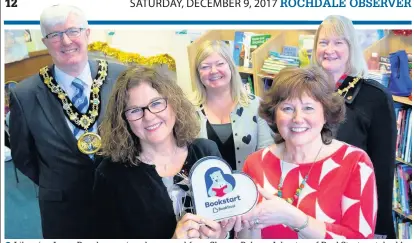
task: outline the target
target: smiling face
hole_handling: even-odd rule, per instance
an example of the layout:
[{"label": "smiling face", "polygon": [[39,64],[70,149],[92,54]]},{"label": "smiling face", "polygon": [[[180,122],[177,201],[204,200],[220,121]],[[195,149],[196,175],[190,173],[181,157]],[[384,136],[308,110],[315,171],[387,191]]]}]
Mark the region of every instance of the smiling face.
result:
[{"label": "smiling face", "polygon": [[[49,52],[52,57],[54,64],[59,68],[63,70],[72,70],[76,68],[82,69],[86,63],[88,59],[88,49],[87,47],[89,38],[90,30],[88,29],[83,29],[78,37],[73,37],[69,38],[66,34],[63,34],[61,39],[56,42],[46,38],[43,38],[42,40]],[[81,27],[78,20],[76,19],[76,15],[70,14],[66,20],[65,24],[59,24],[49,28],[46,28],[46,33],[49,34],[56,32],[62,32],[72,28],[79,28]]]},{"label": "smiling face", "polygon": [[222,87],[230,86],[230,82],[232,77],[231,74],[231,70],[227,62],[221,55],[217,53],[213,53],[203,60],[200,64],[198,68],[200,79],[204,86],[208,89],[212,89]]},{"label": "smiling face", "polygon": [[[173,110],[167,101],[167,107],[164,109],[158,109],[160,112],[154,114],[147,109],[144,110],[144,116],[140,119],[133,121],[128,121],[130,127],[132,131],[140,140],[140,144],[158,144],[172,138],[173,134],[173,130],[175,123],[175,115]],[[163,98],[148,82],[142,82],[138,85],[128,90],[128,94],[129,98],[127,103],[126,110],[134,110],[139,111],[141,107],[151,106],[153,111],[157,110],[157,107],[161,105],[161,99]]]},{"label": "smiling face", "polygon": [[279,133],[283,137],[287,144],[294,146],[300,146],[309,144],[321,138],[321,131],[325,123],[324,112],[322,104],[304,93],[300,99],[297,98],[283,101],[276,107],[275,118],[276,123]]},{"label": "smiling face", "polygon": [[326,71],[332,74],[336,74],[343,75],[347,70],[347,65],[349,58],[349,47],[347,41],[343,38],[330,33],[323,28],[319,32],[319,38],[317,41],[317,47],[316,51],[317,61]]}]

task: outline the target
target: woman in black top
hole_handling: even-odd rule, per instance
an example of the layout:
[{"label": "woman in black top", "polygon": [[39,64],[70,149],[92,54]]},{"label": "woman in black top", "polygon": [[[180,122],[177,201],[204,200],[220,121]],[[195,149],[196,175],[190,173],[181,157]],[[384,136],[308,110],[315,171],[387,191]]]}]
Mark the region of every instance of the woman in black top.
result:
[{"label": "woman in black top", "polygon": [[368,70],[352,21],[342,16],[328,16],[319,27],[316,33],[312,57],[312,62],[320,66],[330,73],[336,83],[338,93],[344,97],[346,106],[346,118],[345,123],[341,125],[338,131],[337,139],[361,148],[367,152],[372,161],[377,181],[378,205],[377,222],[375,232],[377,238],[395,238],[392,214],[393,180],[394,176],[396,141],[396,121],[392,97],[385,87],[373,80],[367,79]]},{"label": "woman in black top", "polygon": [[106,157],[98,167],[94,191],[98,201],[100,223],[97,237],[112,239],[149,239],[188,238],[224,238],[233,225],[235,220],[221,221],[222,225],[214,221],[192,214],[193,210],[191,196],[188,192],[188,173],[195,162],[206,156],[221,156],[214,142],[204,139],[195,139],[199,132],[198,122],[193,106],[184,96],[183,92],[171,77],[166,73],[160,70],[141,66],[137,66],[124,71],[118,79],[115,86],[107,108],[106,115],[101,127],[102,135],[102,154]]}]

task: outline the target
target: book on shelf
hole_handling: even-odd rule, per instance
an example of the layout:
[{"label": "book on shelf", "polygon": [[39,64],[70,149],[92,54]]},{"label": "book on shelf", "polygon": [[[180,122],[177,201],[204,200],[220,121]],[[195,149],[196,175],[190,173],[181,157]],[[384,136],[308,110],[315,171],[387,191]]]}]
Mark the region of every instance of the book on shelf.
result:
[{"label": "book on shelf", "polygon": [[368,78],[376,81],[383,85],[384,87],[388,87],[390,79],[390,73],[385,73],[379,70],[369,70],[367,77]]},{"label": "book on shelf", "polygon": [[270,89],[272,85],[273,81],[273,80],[274,79],[265,77],[264,79],[263,77],[264,87],[264,91],[266,91]]},{"label": "book on shelf", "polygon": [[267,41],[271,36],[270,34],[257,34],[253,33],[252,35],[246,37],[246,41],[249,41],[250,38],[250,43],[247,44],[245,48],[246,48],[245,58],[244,63],[244,67],[248,68],[252,68],[252,53],[259,47]]},{"label": "book on shelf", "polygon": [[286,45],[282,47],[282,55],[287,56],[294,57],[298,57],[298,51],[299,51],[298,47],[294,46],[288,46]]},{"label": "book on shelf", "polygon": [[252,68],[252,53],[259,47],[268,40],[272,36],[269,34],[259,34],[252,32],[248,32],[236,31],[234,38],[233,59],[237,67],[238,66],[242,66],[248,68]]},{"label": "book on shelf", "polygon": [[393,207],[405,215],[412,215],[412,168],[410,165],[402,164],[397,164],[394,172]]},{"label": "book on shelf", "polygon": [[396,157],[399,158],[408,163],[411,163],[411,157],[412,137],[411,133],[412,129],[412,109],[400,105],[396,105],[398,106],[394,108],[395,110],[397,125],[397,130],[396,153]]},{"label": "book on shelf", "polygon": [[403,216],[395,212],[393,214],[394,224],[394,228],[398,239],[412,239],[412,221]]},{"label": "book on shelf", "polygon": [[282,55],[277,52],[271,51],[269,53],[269,57],[265,60],[261,70],[262,71],[269,74],[275,74],[279,73],[279,71],[286,67],[290,66],[294,66],[295,67],[299,66],[299,57],[295,56]]},{"label": "book on shelf", "polygon": [[254,86],[253,81],[253,76],[250,74],[245,74],[241,75],[243,86],[249,95],[250,94],[255,94]]},{"label": "book on shelf", "polygon": [[250,36],[254,34],[255,33],[249,32],[236,31],[235,33],[234,40],[233,58],[233,62],[234,60],[236,66],[244,66],[244,62],[246,58],[246,50],[249,49],[250,41]]}]

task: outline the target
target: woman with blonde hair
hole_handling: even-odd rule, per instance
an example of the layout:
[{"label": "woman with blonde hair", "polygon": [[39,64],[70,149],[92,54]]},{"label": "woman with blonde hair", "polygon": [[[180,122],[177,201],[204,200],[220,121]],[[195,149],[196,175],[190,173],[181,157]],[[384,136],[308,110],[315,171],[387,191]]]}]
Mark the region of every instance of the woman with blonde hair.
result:
[{"label": "woman with blonde hair", "polygon": [[337,139],[353,145],[366,151],[372,160],[374,166],[376,177],[381,179],[377,180],[378,196],[378,223],[375,232],[378,238],[395,238],[395,233],[393,225],[392,208],[393,189],[396,148],[396,121],[392,97],[386,88],[376,81],[367,78],[368,70],[352,21],[342,16],[329,16],[320,25],[316,33],[312,57],[312,63],[321,67],[333,77],[333,81],[336,85],[336,92],[344,97],[346,106],[346,121],[339,128]]},{"label": "woman with blonde hair", "polygon": [[224,41],[206,41],[198,49],[194,65],[195,73],[194,77],[196,90],[194,103],[197,107],[197,112],[201,126],[200,137],[207,138],[216,142],[223,157],[230,165],[233,170],[241,170],[247,156],[251,153],[272,143],[271,131],[265,121],[258,116],[259,98],[252,94],[248,94],[244,88],[240,75],[232,59],[228,45]]},{"label": "woman with blonde hair", "polygon": [[121,73],[112,92],[101,128],[102,133],[102,155],[106,157],[97,169],[94,191],[96,195],[100,221],[98,238],[117,239],[217,238],[224,238],[235,220],[227,220],[220,223],[195,215],[188,180],[189,172],[194,163],[205,156],[221,156],[215,143],[206,139],[196,139],[199,132],[199,123],[193,106],[185,97],[183,92],[168,73],[157,68],[135,66]]}]

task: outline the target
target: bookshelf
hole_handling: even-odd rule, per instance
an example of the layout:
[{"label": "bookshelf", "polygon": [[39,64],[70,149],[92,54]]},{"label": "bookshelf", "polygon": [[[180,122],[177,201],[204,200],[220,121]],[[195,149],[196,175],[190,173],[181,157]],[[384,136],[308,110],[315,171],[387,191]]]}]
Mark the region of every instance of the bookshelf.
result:
[{"label": "bookshelf", "polygon": [[[389,56],[389,54],[395,52],[399,50],[404,50],[408,53],[412,53],[412,36],[397,36],[392,33],[381,39],[374,43],[364,51],[364,55],[366,60],[368,60],[373,52],[377,52],[379,56]],[[408,236],[403,234],[399,231],[405,231],[401,229],[399,224],[408,222],[411,223],[412,219],[412,215],[405,214],[401,208],[400,209],[401,203],[397,201],[399,200],[393,199],[397,202],[393,202],[394,219],[396,230],[397,238],[403,238]],[[412,101],[407,97],[392,96],[396,105],[404,108],[402,109],[411,109],[412,105]],[[399,173],[397,170],[402,167],[412,167],[412,163],[408,162],[397,155],[396,161],[396,177]],[[398,197],[401,197],[401,192],[399,188],[398,181],[394,180],[394,196],[399,193]],[[412,204],[411,202],[408,203]]]},{"label": "bookshelf", "polygon": [[403,104],[412,106],[412,101],[407,97],[393,96],[393,100],[396,102]]},{"label": "bookshelf", "polygon": [[[403,119],[398,118],[401,116],[400,112],[396,112],[397,118],[397,126],[401,125],[399,133],[400,135],[397,136],[397,150],[396,165],[394,183],[394,196],[393,200],[394,222],[395,225],[397,238],[411,238],[409,234],[407,234],[407,223],[411,229],[412,221],[412,196],[410,196],[410,192],[411,188],[408,183],[407,178],[408,173],[406,171],[412,170],[412,164],[411,159],[403,158],[404,154],[403,152],[401,156],[398,152],[398,147],[403,146],[407,149],[412,146],[410,143],[406,144],[403,140],[410,140],[404,136],[404,133],[410,133],[410,131],[406,129],[412,122],[410,119],[408,110],[412,108],[412,101],[407,97],[392,96],[394,101],[400,109],[406,110],[408,114],[402,113]],[[405,122],[407,123],[406,128],[402,128]],[[404,139],[398,141],[401,136]],[[402,141],[403,145],[398,145]]]},{"label": "bookshelf", "polygon": [[411,220],[412,220],[412,216],[410,215],[405,215],[400,209],[396,208],[394,208],[394,211],[399,214],[399,215]]},{"label": "bookshelf", "polygon": [[238,71],[241,73],[252,74],[254,73],[253,68],[247,68],[242,66],[238,66]]},{"label": "bookshelf", "polygon": [[407,162],[405,161],[401,158],[398,158],[397,156],[396,161],[397,163],[401,163],[412,166],[412,163]]},{"label": "bookshelf", "polygon": [[365,60],[368,60],[371,56],[372,53],[375,52],[379,54],[379,56],[387,56],[391,53],[395,52],[399,50],[406,50],[407,53],[412,53],[412,36],[397,36],[392,33],[390,33],[390,34],[372,44],[372,45],[364,50],[364,54]]}]

